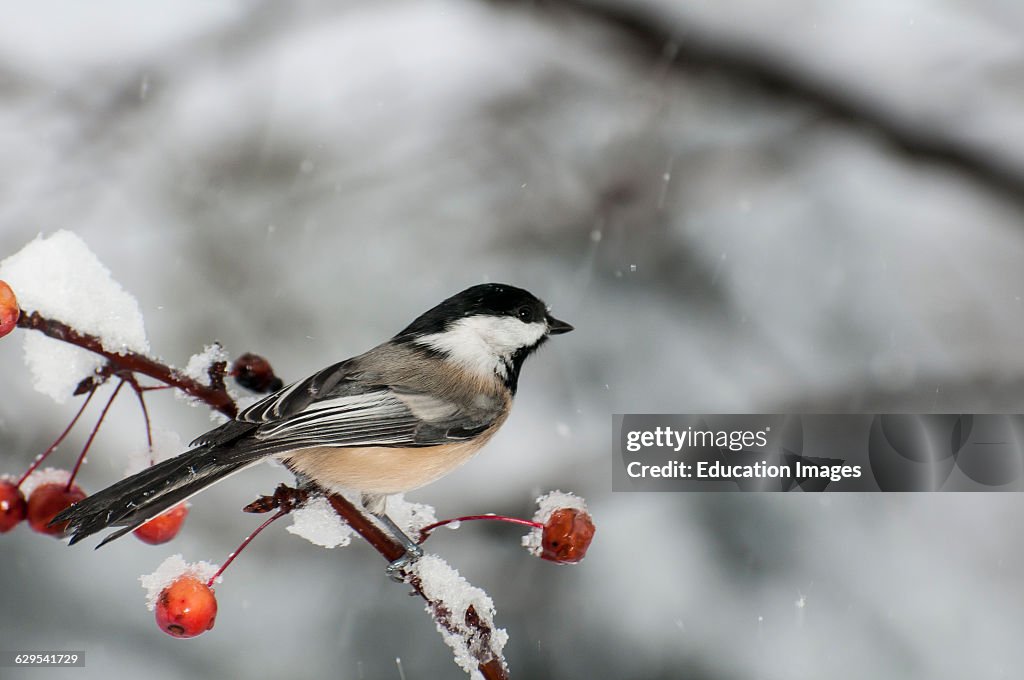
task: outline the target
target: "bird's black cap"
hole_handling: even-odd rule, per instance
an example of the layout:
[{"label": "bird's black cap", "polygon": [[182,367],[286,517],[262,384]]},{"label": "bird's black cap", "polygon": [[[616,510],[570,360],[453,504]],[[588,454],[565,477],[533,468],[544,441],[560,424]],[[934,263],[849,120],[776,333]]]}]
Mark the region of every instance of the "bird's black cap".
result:
[{"label": "bird's black cap", "polygon": [[527,323],[542,320],[547,320],[550,334],[559,334],[573,330],[572,326],[549,315],[545,303],[526,290],[511,285],[491,283],[473,286],[443,301],[420,316],[394,338],[403,342],[427,335],[442,332],[454,321],[475,315],[508,316],[517,317]]}]

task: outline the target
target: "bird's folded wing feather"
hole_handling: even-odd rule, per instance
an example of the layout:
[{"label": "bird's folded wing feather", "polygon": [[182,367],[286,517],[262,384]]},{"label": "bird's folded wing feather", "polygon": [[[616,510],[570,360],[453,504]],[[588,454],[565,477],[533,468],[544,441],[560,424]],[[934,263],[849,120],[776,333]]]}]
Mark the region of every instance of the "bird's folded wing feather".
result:
[{"label": "bird's folded wing feather", "polygon": [[[477,409],[465,409],[453,401],[400,386],[372,385],[348,378],[345,364],[337,364],[265,398],[241,412],[234,423],[256,425],[245,447],[271,453],[300,448],[325,446],[346,447],[390,446],[401,447],[431,446],[466,439],[490,426],[499,414]],[[214,430],[195,441],[194,445],[217,443],[219,430]]]}]

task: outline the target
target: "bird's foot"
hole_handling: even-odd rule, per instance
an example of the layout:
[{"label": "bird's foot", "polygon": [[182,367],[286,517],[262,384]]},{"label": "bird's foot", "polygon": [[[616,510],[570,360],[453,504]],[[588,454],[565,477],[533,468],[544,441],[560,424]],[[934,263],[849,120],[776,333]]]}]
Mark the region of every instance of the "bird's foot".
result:
[{"label": "bird's foot", "polygon": [[422,548],[414,544],[405,545],[406,552],[401,556],[390,563],[386,568],[386,572],[389,578],[396,582],[405,582],[404,574],[406,569],[419,560],[424,554]]}]

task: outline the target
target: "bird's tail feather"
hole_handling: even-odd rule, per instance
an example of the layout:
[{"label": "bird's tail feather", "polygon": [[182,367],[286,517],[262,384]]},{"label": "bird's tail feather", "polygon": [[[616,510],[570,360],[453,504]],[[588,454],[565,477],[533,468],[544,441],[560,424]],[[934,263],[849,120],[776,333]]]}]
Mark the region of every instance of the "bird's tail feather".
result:
[{"label": "bird's tail feather", "polygon": [[128,533],[165,510],[226,477],[262,459],[267,454],[255,451],[247,452],[235,449],[219,450],[215,444],[196,448],[148,468],[84,499],[58,514],[51,523],[69,522],[65,533],[70,535],[71,545],[108,527],[124,527],[105,538],[97,547]]}]

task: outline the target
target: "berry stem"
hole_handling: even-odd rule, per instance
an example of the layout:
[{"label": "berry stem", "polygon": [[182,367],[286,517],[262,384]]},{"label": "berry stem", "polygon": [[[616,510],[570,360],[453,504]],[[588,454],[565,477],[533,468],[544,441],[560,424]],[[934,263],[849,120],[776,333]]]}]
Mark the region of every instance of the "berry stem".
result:
[{"label": "berry stem", "polygon": [[500,521],[543,529],[544,524],[530,520],[493,514],[487,514],[485,515],[477,515],[465,516],[443,520],[429,525],[420,530],[420,537],[418,543],[422,544],[429,536],[434,529],[456,522],[483,520],[493,520]]},{"label": "berry stem", "polygon": [[151,422],[144,396],[144,392],[137,379],[134,373],[128,373],[124,379],[130,384],[138,399],[145,422],[147,441],[150,457],[150,465],[154,465],[153,452],[153,444]]},{"label": "berry stem", "polygon": [[89,391],[82,405],[69,424],[53,443],[32,462],[26,471],[17,482],[15,486],[20,487],[26,480],[39,466],[60,444],[70,432],[88,405],[96,390],[95,385]]},{"label": "berry stem", "polygon": [[65,490],[70,490],[75,478],[98,431],[104,420],[106,415],[119,392],[126,381],[122,378],[111,395],[103,409],[78,458],[66,485]]},{"label": "berry stem", "polygon": [[254,538],[272,523],[281,517],[289,513],[292,508],[283,508],[266,520],[243,540],[236,550],[231,553],[213,576],[206,583],[207,587],[212,588],[215,582],[235,559],[248,545]]}]

